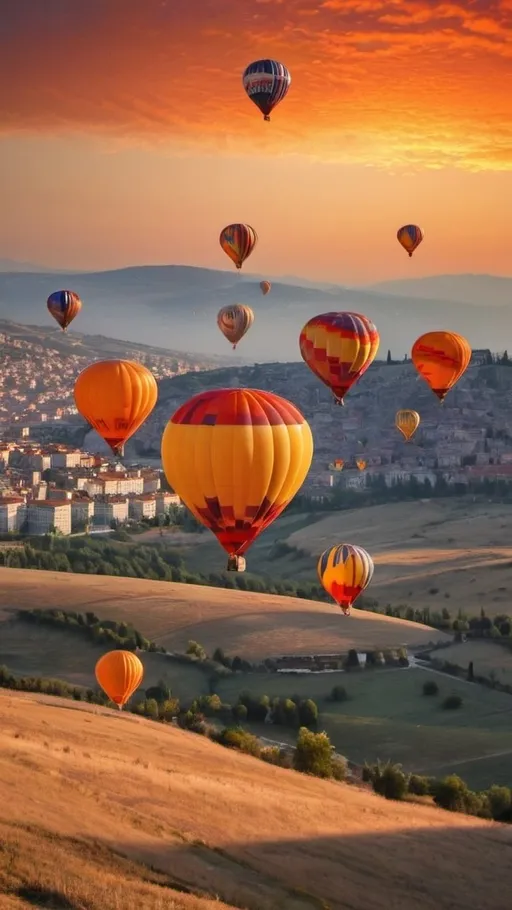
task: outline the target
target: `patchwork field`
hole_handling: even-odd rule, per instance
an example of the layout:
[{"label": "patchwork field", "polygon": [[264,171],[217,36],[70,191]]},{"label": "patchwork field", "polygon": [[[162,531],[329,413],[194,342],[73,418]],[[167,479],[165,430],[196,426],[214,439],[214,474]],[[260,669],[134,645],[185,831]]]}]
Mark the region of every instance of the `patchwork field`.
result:
[{"label": "patchwork field", "polygon": [[[350,618],[344,617],[336,606],[294,598],[259,594],[211,587],[103,576],[80,575],[30,570],[1,568],[2,605],[0,609],[0,662],[7,662],[2,653],[2,622],[12,617],[13,608],[58,608],[82,612],[95,611],[99,618],[132,622],[144,635],[171,650],[184,650],[191,639],[198,641],[211,653],[218,646],[222,646],[227,654],[258,658],[287,653],[326,653],[354,648],[390,647],[403,644],[416,647],[432,641],[449,641],[450,637],[428,627],[356,610]],[[20,636],[24,636],[27,630],[25,624],[19,624]],[[16,632],[12,634],[10,648],[15,647]],[[32,661],[34,646],[26,650]]]},{"label": "patchwork field", "polygon": [[[314,698],[320,711],[319,728],[326,730],[337,750],[357,763],[379,759],[402,763],[407,770],[439,777],[449,773],[459,773],[475,788],[484,788],[496,783],[512,786],[512,696],[426,670],[412,668],[315,675],[297,675],[281,674],[271,677],[253,674],[221,681],[217,692],[225,701],[234,703],[242,691],[273,696]],[[294,743],[294,731],[259,724],[259,734]],[[326,700],[334,685],[344,685],[349,697],[347,701],[336,703]],[[459,710],[442,710],[441,702],[450,694],[461,695],[463,703]],[[424,682],[435,680],[439,687],[439,695],[432,697],[424,696],[422,690]]]},{"label": "patchwork field", "polygon": [[[369,551],[375,561],[375,574],[367,593],[385,604],[408,604],[415,608],[449,609],[453,615],[460,609],[471,615],[477,615],[483,605],[488,615],[506,612],[512,600],[512,510],[510,506],[481,501],[473,502],[469,496],[442,500],[420,500],[310,516],[288,515],[277,521],[249,551],[248,566],[254,573],[271,578],[316,579],[316,559],[325,548],[344,541],[360,545]],[[205,564],[209,569],[222,564],[222,550],[210,535],[170,535],[166,540],[181,549],[188,565],[195,571]],[[275,545],[280,541],[296,548],[295,553],[281,555]]]},{"label": "patchwork field", "polygon": [[0,891],[4,910],[41,906],[95,910],[202,910],[227,907],[251,910],[348,910],[363,905],[371,910],[388,910],[391,887],[395,910],[432,910],[446,906],[456,910],[501,910],[512,883],[509,859],[512,834],[511,828],[423,806],[390,802],[357,788],[305,777],[226,750],[197,736],[117,712],[40,697],[0,692]]}]

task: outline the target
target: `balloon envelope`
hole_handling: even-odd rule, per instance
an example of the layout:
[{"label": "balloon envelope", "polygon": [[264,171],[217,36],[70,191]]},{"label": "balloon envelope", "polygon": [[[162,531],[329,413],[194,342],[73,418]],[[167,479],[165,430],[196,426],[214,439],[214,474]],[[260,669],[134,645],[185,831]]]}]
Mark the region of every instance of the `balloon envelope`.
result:
[{"label": "balloon envelope", "polygon": [[140,660],[134,652],[123,650],[114,650],[105,654],[96,662],[95,675],[98,683],[110,699],[120,708],[124,705],[139,686],[143,679],[144,669]]},{"label": "balloon envelope", "polygon": [[230,556],[242,556],[257,536],[277,518],[291,501],[305,480],[313,456],[313,439],[309,425],[296,407],[290,402],[270,392],[251,389],[222,389],[202,392],[177,409],[164,430],[161,451],[164,470],[168,482],[198,521],[213,532],[224,549]]},{"label": "balloon envelope", "polygon": [[217,316],[217,323],[220,330],[228,340],[232,343],[234,348],[251,327],[254,321],[254,314],[251,308],[242,304],[236,304],[234,305],[221,308]]},{"label": "balloon envelope", "polygon": [[313,317],[303,328],[299,340],[301,355],[308,366],[322,382],[332,390],[336,400],[340,403],[350,388],[364,373],[373,361],[378,351],[380,339],[378,331],[374,325],[366,316],[352,312],[330,312]]},{"label": "balloon envelope", "polygon": [[423,230],[417,225],[409,224],[400,228],[397,233],[397,238],[402,247],[408,252],[409,257],[412,257],[414,251],[421,243],[424,238]]},{"label": "balloon envelope", "polygon": [[253,62],[246,67],[242,77],[243,86],[248,96],[264,115],[264,120],[269,121],[271,111],[285,98],[291,83],[291,76],[286,66],[274,60],[268,59],[262,59]]},{"label": "balloon envelope", "polygon": [[420,416],[416,411],[407,409],[397,411],[395,419],[395,424],[397,428],[405,438],[407,442],[410,440],[416,431],[420,423]]},{"label": "balloon envelope", "polygon": [[369,584],[374,572],[374,564],[369,554],[361,547],[348,544],[340,544],[324,551],[318,560],[317,569],[319,579],[327,593],[331,596],[342,609],[345,614],[349,615],[351,607],[357,598]]},{"label": "balloon envelope", "polygon": [[47,306],[48,310],[64,331],[76,317],[79,313],[82,307],[82,302],[78,294],[69,290],[60,290],[52,293],[47,300]]},{"label": "balloon envelope", "polygon": [[269,281],[265,280],[260,282],[260,287],[262,291],[263,295],[264,295],[268,294],[271,289],[271,284]]},{"label": "balloon envelope", "polygon": [[158,395],[157,383],[152,373],[139,362],[124,360],[106,360],[93,363],[82,371],[75,382],[74,395],[76,406],[79,412],[107,443],[116,455],[122,456],[125,442],[132,436],[147,418],[155,406]]},{"label": "balloon envelope", "polygon": [[241,223],[235,223],[227,226],[221,231],[219,239],[221,247],[226,254],[234,263],[237,269],[241,269],[244,262],[251,254],[257,242],[258,238],[255,230],[249,225]]},{"label": "balloon envelope", "polygon": [[415,367],[437,397],[442,402],[451,388],[456,384],[467,368],[471,360],[472,350],[467,340],[457,333],[444,331],[435,331],[426,333],[416,340],[412,348],[411,357]]}]

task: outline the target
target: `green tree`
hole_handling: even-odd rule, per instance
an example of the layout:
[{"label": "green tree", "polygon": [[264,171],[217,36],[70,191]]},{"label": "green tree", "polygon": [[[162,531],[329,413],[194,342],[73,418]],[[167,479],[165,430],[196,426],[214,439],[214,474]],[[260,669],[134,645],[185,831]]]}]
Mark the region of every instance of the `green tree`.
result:
[{"label": "green tree", "polygon": [[332,776],[332,754],[333,750],[328,736],[325,732],[319,733],[312,732],[305,727],[300,727],[293,762],[295,770],[327,779]]}]

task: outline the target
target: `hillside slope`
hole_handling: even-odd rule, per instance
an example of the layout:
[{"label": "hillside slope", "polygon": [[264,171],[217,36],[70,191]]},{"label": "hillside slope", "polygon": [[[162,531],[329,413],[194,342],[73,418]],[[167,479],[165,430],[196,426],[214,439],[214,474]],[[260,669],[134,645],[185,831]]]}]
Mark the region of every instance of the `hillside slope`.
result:
[{"label": "hillside slope", "polygon": [[6,910],[44,905],[77,910],[120,910],[209,907],[211,903],[176,893],[185,889],[225,901],[214,906],[254,910],[360,910],[388,910],[391,896],[394,910],[483,910],[501,910],[512,882],[509,859],[512,829],[418,805],[392,803],[355,787],[308,778],[229,751],[198,736],[105,709],[63,704],[49,698],[0,693],[0,886]]},{"label": "hillside slope", "polygon": [[[2,622],[12,620],[12,608],[52,608],[85,612],[92,609],[100,618],[131,622],[145,635],[168,649],[184,650],[189,640],[200,641],[211,654],[218,645],[228,654],[256,658],[287,654],[331,653],[356,648],[390,647],[402,645],[418,646],[433,640],[448,640],[448,636],[429,627],[356,610],[350,618],[344,617],[336,606],[307,600],[203,586],[123,578],[1,568],[2,602],[0,609],[0,663],[9,664],[9,650],[16,647],[13,638],[6,649],[7,632],[2,633]],[[20,649],[27,636],[27,628],[24,624],[20,632]]]}]

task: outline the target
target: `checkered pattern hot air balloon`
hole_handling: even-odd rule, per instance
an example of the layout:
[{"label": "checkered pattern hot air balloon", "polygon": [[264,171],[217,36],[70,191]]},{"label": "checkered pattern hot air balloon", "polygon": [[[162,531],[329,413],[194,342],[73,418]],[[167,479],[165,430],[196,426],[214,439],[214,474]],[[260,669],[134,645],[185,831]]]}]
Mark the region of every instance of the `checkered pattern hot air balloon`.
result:
[{"label": "checkered pattern hot air balloon", "polygon": [[213,532],[230,558],[227,568],[232,569],[258,535],[276,519],[291,501],[303,483],[309,470],[313,453],[313,440],[310,427],[293,403],[270,392],[251,389],[220,389],[200,393],[181,406],[170,419],[163,433],[161,451],[164,470],[168,482],[198,521]]},{"label": "checkered pattern hot air balloon", "polygon": [[368,553],[361,547],[349,544],[340,544],[323,552],[318,561],[317,570],[319,579],[325,590],[341,608],[345,615],[350,615],[350,609],[354,602],[370,583],[374,572],[374,564]]},{"label": "checkered pattern hot air balloon", "polygon": [[343,404],[344,397],[353,384],[363,375],[373,361],[379,348],[380,336],[375,326],[366,316],[352,312],[330,312],[313,317],[303,328],[299,338],[300,352],[305,362],[318,378],[331,389],[338,404]]}]

